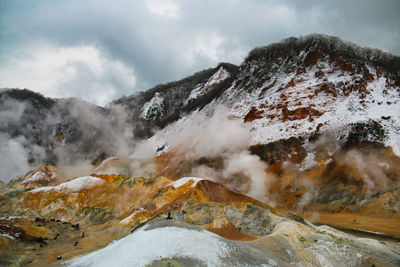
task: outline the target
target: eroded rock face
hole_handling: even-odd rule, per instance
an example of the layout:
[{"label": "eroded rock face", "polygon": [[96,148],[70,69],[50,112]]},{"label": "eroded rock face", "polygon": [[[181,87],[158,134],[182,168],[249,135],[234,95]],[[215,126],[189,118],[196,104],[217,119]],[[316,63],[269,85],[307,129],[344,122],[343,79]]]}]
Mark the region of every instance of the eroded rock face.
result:
[{"label": "eroded rock face", "polygon": [[243,212],[239,212],[231,207],[227,211],[227,217],[230,222],[235,225],[238,230],[243,233],[255,236],[265,236],[271,233],[275,226],[277,220],[276,216],[271,213],[270,210],[263,206],[259,205],[248,204]]}]

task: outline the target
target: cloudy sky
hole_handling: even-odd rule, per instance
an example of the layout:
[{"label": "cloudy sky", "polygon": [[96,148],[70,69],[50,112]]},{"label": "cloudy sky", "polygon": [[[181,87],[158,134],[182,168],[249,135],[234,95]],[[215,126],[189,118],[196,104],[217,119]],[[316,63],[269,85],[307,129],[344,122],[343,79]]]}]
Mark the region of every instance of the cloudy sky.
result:
[{"label": "cloudy sky", "polygon": [[362,0],[244,0],[108,0],[0,0],[0,87],[29,88],[51,97],[79,97],[100,105],[104,105],[116,98],[149,88],[157,84],[179,79],[200,70],[215,66],[220,62],[229,62],[239,64],[252,48],[272,43],[291,36],[298,36],[316,32],[334,35],[361,45],[379,48],[400,56],[400,0],[382,0],[378,1]]}]

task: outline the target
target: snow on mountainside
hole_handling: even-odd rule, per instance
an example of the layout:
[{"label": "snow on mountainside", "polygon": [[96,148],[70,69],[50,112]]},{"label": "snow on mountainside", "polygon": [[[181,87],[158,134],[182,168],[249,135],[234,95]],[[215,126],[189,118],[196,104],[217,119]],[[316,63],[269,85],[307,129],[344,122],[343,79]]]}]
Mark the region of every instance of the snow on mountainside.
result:
[{"label": "snow on mountainside", "polygon": [[163,97],[157,92],[156,92],[153,97],[152,99],[145,103],[142,109],[142,111],[140,115],[140,118],[147,120],[156,120],[161,118],[165,112],[165,101]]},{"label": "snow on mountainside", "polygon": [[[399,133],[400,119],[400,102],[399,87],[389,86],[386,78],[380,77],[376,70],[373,71],[372,66],[367,66],[371,81],[366,81],[362,88],[362,92],[347,89],[363,79],[364,73],[356,74],[349,72],[344,72],[325,58],[321,58],[315,65],[307,67],[304,73],[293,72],[286,73],[278,69],[271,79],[262,84],[262,86],[249,93],[244,93],[235,87],[235,82],[226,92],[218,103],[231,106],[231,114],[242,119],[251,125],[251,132],[253,144],[262,143],[267,143],[281,139],[295,136],[308,135],[318,130],[333,128],[339,129],[356,122],[366,122],[371,119],[380,122],[387,131],[388,137],[385,143],[392,146],[399,155],[400,153]],[[252,67],[257,66],[257,62],[251,62]]]},{"label": "snow on mountainside", "polygon": [[[334,129],[337,133],[337,137],[348,134],[349,126],[359,123],[377,122],[385,131],[383,140],[375,140],[371,136],[370,141],[380,141],[392,148],[400,156],[400,95],[399,58],[377,51],[358,47],[332,37],[315,35],[297,39],[289,39],[278,44],[254,50],[240,67],[238,75],[219,97],[215,99],[202,110],[206,114],[210,114],[220,105],[225,106],[231,117],[242,120],[250,127],[252,144],[264,144],[291,137],[308,136],[314,133]],[[165,140],[161,137],[168,131],[163,131],[152,139],[160,139],[160,146]],[[179,127],[180,122],[167,127],[173,129]],[[380,57],[382,62],[377,61]]]},{"label": "snow on mountainside", "polygon": [[157,153],[156,174],[170,177],[197,176],[220,182],[235,190],[245,193],[261,201],[285,208],[330,210],[334,211],[349,209],[376,195],[399,187],[400,137],[400,58],[380,51],[361,47],[325,35],[312,35],[301,38],[290,38],[279,43],[253,50],[239,68],[237,73],[219,95],[202,108],[186,114],[174,123],[170,124],[146,141]]},{"label": "snow on mountainside", "polygon": [[104,184],[105,184],[104,180],[101,179],[96,177],[88,176],[84,176],[86,177],[80,177],[70,181],[61,184],[56,186],[51,186],[41,187],[31,190],[30,193],[36,193],[45,191],[66,192],[78,192],[82,190],[86,190],[86,189]]},{"label": "snow on mountainside", "polygon": [[159,85],[146,91],[137,93],[131,96],[119,99],[112,102],[110,108],[118,108],[126,110],[127,114],[134,123],[135,127],[134,132],[137,137],[142,138],[147,138],[154,134],[154,127],[162,128],[175,121],[196,109],[201,108],[218,96],[236,73],[238,67],[227,63],[221,63],[215,68],[205,70],[197,73],[182,80]]},{"label": "snow on mountainside", "polygon": [[171,184],[174,188],[177,188],[182,186],[190,182],[192,183],[191,187],[195,187],[198,182],[204,179],[200,178],[194,177],[183,177],[176,181]]},{"label": "snow on mountainside", "polygon": [[227,71],[221,66],[215,74],[213,74],[205,84],[199,85],[191,91],[189,96],[185,102],[186,104],[190,102],[190,101],[208,93],[211,88],[212,90],[212,87],[226,79],[230,76],[230,73]]}]

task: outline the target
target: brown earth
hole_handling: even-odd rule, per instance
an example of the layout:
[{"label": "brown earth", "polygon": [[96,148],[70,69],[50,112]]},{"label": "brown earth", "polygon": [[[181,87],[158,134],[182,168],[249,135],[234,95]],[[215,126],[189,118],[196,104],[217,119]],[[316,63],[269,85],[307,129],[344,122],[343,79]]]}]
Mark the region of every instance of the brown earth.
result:
[{"label": "brown earth", "polygon": [[104,179],[105,183],[74,191],[49,189],[44,191],[24,192],[15,191],[15,195],[6,195],[0,204],[0,231],[7,236],[0,236],[0,254],[4,260],[0,262],[7,265],[12,262],[29,266],[35,266],[41,263],[49,264],[57,262],[57,257],[68,259],[103,247],[112,241],[122,237],[143,224],[156,218],[166,218],[170,213],[174,218],[199,225],[210,231],[232,240],[248,241],[257,238],[240,230],[227,219],[224,209],[234,210],[239,214],[246,211],[249,205],[261,208],[269,212],[274,209],[265,204],[240,193],[232,191],[220,184],[205,180],[197,182],[190,181],[176,188],[170,184],[174,181],[165,177],[149,178],[134,178],[118,175],[95,175],[99,178]]},{"label": "brown earth", "polygon": [[339,228],[381,235],[393,238],[400,239],[400,219],[394,218],[380,218],[362,215],[355,213],[328,213],[314,212],[309,211],[305,212],[298,212],[298,214],[313,223],[327,225]]}]

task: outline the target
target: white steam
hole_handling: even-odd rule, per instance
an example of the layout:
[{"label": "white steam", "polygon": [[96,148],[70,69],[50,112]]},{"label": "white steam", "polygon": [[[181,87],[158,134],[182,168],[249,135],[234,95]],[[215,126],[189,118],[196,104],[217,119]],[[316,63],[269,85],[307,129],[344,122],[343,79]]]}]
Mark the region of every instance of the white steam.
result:
[{"label": "white steam", "polygon": [[16,176],[24,174],[29,171],[30,168],[28,164],[28,154],[24,148],[21,144],[25,141],[23,137],[13,139],[12,140],[8,134],[0,134],[0,181],[7,182]]},{"label": "white steam", "polygon": [[16,176],[26,173],[30,168],[28,162],[28,153],[23,146],[26,144],[26,140],[23,136],[13,138],[7,133],[2,133],[2,129],[7,129],[11,125],[20,119],[25,109],[26,106],[16,101],[10,100],[4,101],[4,99],[0,99],[3,104],[0,107],[0,160],[0,181],[7,182]]},{"label": "white steam", "polygon": [[[204,113],[197,112],[173,125],[167,129],[155,135],[154,139],[159,141],[163,139],[169,151],[177,154],[177,160],[182,160],[182,155],[184,155],[184,160],[193,161],[203,158],[209,159],[222,158],[223,165],[222,169],[211,168],[205,165],[195,166],[191,169],[191,173],[186,174],[221,182],[232,189],[246,193],[255,198],[262,201],[267,201],[266,193],[273,178],[267,175],[266,170],[268,166],[257,156],[252,154],[247,150],[250,145],[250,141],[249,128],[240,120],[231,119],[227,110],[222,107],[217,107],[211,117],[207,117]],[[155,141],[150,138],[150,142]]]},{"label": "white steam", "polygon": [[247,149],[250,143],[249,134],[249,130],[240,120],[232,120],[228,118],[225,108],[219,107],[215,111],[212,117],[208,117],[202,113],[196,112],[182,123],[182,125],[179,125],[179,129],[169,132],[168,136],[166,136],[166,142],[169,147],[184,150],[186,153],[187,159],[206,157],[215,157],[225,153],[226,154],[235,153],[244,149]]},{"label": "white steam", "polygon": [[265,195],[267,191],[267,185],[272,182],[272,177],[266,174],[267,165],[256,155],[251,155],[247,150],[243,150],[238,153],[234,153],[227,156],[226,161],[225,168],[223,172],[223,177],[229,177],[232,175],[239,173],[243,174],[251,180],[250,188],[249,189],[248,194],[254,198],[260,200],[265,200]]},{"label": "white steam", "polygon": [[388,168],[381,164],[381,160],[376,155],[372,154],[363,155],[363,154],[355,150],[349,150],[346,154],[343,160],[346,164],[350,164],[355,166],[360,175],[363,180],[366,192],[369,195],[376,193],[376,190],[388,190],[393,183],[392,183],[390,178],[384,172]]},{"label": "white steam", "polygon": [[[107,110],[78,99],[58,99],[51,109],[32,107],[36,100],[16,100],[4,93],[0,99],[0,181],[7,182],[18,176],[26,173],[30,170],[49,163],[62,167],[63,176],[70,177],[88,175],[92,169],[92,161],[99,158],[102,152],[108,155],[114,155],[120,157],[127,157],[132,149],[135,142],[132,123],[128,123],[127,112],[119,106],[112,106]],[[60,126],[67,127],[63,131],[62,141],[55,138]]]}]

